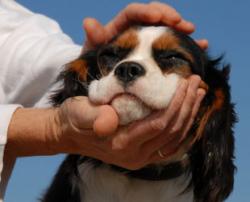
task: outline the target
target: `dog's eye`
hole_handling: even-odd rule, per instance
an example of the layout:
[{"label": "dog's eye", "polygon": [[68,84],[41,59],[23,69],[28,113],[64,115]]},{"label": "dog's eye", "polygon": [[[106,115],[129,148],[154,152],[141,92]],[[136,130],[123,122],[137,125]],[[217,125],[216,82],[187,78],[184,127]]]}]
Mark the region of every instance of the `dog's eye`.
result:
[{"label": "dog's eye", "polygon": [[116,63],[117,63],[126,56],[129,51],[124,49],[122,49],[118,47],[107,47],[100,52],[98,56],[98,63],[101,69],[105,69],[109,71],[112,70]]},{"label": "dog's eye", "polygon": [[155,53],[155,58],[160,67],[163,69],[169,68],[176,67],[183,65],[187,65],[188,63],[188,62],[184,56],[180,53],[172,51],[162,51]]},{"label": "dog's eye", "polygon": [[110,66],[109,65],[117,61],[118,59],[119,61],[119,57],[117,53],[117,50],[109,48],[110,49],[103,50],[99,55],[99,61],[101,64],[106,66],[106,65]]},{"label": "dog's eye", "polygon": [[175,65],[180,65],[184,63],[186,63],[185,59],[179,55],[170,55],[168,56],[162,56],[158,58],[159,62],[164,66],[167,67],[171,67]]}]

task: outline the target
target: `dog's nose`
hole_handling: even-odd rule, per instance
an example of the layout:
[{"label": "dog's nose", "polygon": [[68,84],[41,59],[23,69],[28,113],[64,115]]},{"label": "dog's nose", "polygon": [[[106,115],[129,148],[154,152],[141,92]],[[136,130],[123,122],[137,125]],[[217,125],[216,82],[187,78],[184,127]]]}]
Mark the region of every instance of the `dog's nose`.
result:
[{"label": "dog's nose", "polygon": [[139,77],[144,75],[145,74],[145,70],[144,67],[137,63],[133,62],[125,62],[123,63],[122,63],[116,68],[114,73],[115,75],[118,79],[126,84],[137,79]]}]

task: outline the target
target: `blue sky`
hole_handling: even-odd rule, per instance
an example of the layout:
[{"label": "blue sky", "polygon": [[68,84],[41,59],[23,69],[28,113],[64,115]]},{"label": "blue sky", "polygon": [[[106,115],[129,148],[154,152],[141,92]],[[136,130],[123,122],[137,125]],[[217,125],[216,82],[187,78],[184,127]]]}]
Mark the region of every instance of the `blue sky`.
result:
[{"label": "blue sky", "polygon": [[[235,126],[236,148],[236,163],[238,170],[235,179],[235,186],[234,191],[227,202],[246,202],[250,201],[249,193],[250,191],[250,159],[250,133],[250,108],[249,110],[250,96],[249,90],[250,84],[250,69],[248,59],[250,59],[249,49],[250,43],[250,26],[249,22],[250,16],[250,1],[242,0],[214,0],[204,1],[194,0],[184,1],[171,0],[167,1],[161,1],[168,3],[173,6],[187,19],[195,23],[197,29],[193,36],[195,38],[207,38],[209,41],[209,51],[213,57],[225,52],[225,61],[230,62],[232,66],[230,82],[232,86],[232,90],[233,100],[236,104],[236,108],[239,118],[239,123]],[[95,17],[103,23],[107,22],[120,10],[132,1],[126,0],[72,0],[74,1],[66,0],[19,0],[19,2],[33,11],[44,14],[58,21],[64,31],[78,44],[82,44],[84,38],[84,34],[81,27],[83,18],[90,16]],[[48,157],[24,158],[18,160],[9,185],[6,196],[6,202],[35,202],[49,183],[56,169],[63,157],[61,154],[60,156]],[[137,0],[137,2],[150,2],[148,1],[143,1]]]}]

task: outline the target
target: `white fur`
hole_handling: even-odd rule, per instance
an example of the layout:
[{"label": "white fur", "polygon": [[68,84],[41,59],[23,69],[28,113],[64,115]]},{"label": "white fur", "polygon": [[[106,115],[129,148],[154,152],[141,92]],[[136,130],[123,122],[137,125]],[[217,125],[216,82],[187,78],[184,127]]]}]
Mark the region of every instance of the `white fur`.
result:
[{"label": "white fur", "polygon": [[[141,119],[150,114],[152,109],[161,109],[167,107],[177,88],[178,83],[180,79],[179,75],[173,73],[164,75],[154,60],[151,55],[152,47],[152,43],[164,33],[168,30],[164,27],[147,27],[138,31],[139,45],[130,53],[128,57],[118,63],[112,72],[99,80],[93,81],[89,87],[89,98],[94,102],[104,104],[111,104],[116,110],[120,118],[120,124],[127,124],[135,120]],[[174,202],[189,202],[193,201],[193,191],[183,192],[188,184],[190,177],[183,175],[177,178],[171,180],[157,181],[147,181],[127,177],[123,174],[110,170],[108,164],[101,167],[95,168],[89,163],[85,161],[79,168],[80,175],[82,180],[81,190],[82,196],[84,202]],[[114,74],[115,68],[121,63],[127,61],[132,61],[140,64],[146,69],[146,74],[135,81],[125,89],[118,81]]]},{"label": "white fur", "polygon": [[79,166],[79,170],[82,181],[83,182],[81,187],[82,201],[85,202],[174,202],[193,202],[193,193],[192,189],[187,192],[182,193],[188,185],[189,180],[189,176],[183,175],[177,178],[172,180],[156,181],[148,181],[136,179],[129,178],[120,173],[110,170],[108,166],[106,165],[99,168],[93,168],[93,166],[87,162]]},{"label": "white fur", "polygon": [[[118,114],[120,119],[120,124],[124,125],[136,120],[144,118],[153,110],[150,109],[162,109],[167,107],[177,88],[180,77],[176,74],[166,74],[164,75],[151,55],[152,47],[152,43],[164,33],[169,30],[164,27],[145,27],[138,31],[139,45],[130,53],[128,57],[121,61],[115,66],[113,71],[106,76],[97,81],[97,80],[90,83],[89,90],[89,97],[91,101],[101,104],[108,104],[112,103]],[[115,68],[121,63],[126,61],[132,61],[140,64],[146,69],[146,75],[139,78],[131,85],[125,89],[122,86],[114,75]],[[142,102],[135,99],[131,99],[127,96],[119,97],[115,100],[111,100],[118,94],[122,94],[127,93],[132,94],[140,99]],[[127,107],[125,103],[128,103]]]},{"label": "white fur", "polygon": [[149,115],[151,111],[151,109],[146,106],[139,100],[134,97],[132,97],[129,95],[124,94],[113,100],[111,104],[116,110],[120,117],[120,123],[121,125],[125,125],[133,121],[141,119]]}]

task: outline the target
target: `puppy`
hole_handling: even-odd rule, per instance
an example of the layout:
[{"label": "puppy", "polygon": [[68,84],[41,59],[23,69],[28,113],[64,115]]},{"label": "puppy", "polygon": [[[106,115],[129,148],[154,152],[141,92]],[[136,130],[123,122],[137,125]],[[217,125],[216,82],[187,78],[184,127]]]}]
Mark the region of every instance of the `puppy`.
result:
[{"label": "puppy", "polygon": [[[62,88],[58,90],[52,99],[54,106],[60,105],[65,99],[75,96],[88,96],[91,101],[98,104],[109,104],[113,106],[119,115],[121,125],[126,125],[134,121],[145,118],[154,110],[163,109],[167,107],[177,88],[180,79],[185,78],[193,74],[199,75],[206,84],[207,93],[203,101],[195,121],[180,149],[164,163],[155,165],[149,165],[139,170],[128,170],[104,163],[98,160],[78,155],[69,155],[61,165],[51,185],[44,196],[41,202],[169,202],[220,202],[227,198],[233,188],[235,166],[233,162],[234,156],[234,140],[232,128],[236,120],[233,104],[231,103],[230,88],[228,83],[229,71],[229,65],[219,68],[221,59],[213,60],[188,36],[166,27],[138,26],[129,29],[117,36],[106,45],[82,54],[79,58],[67,65],[66,70],[59,75],[59,80],[63,82]],[[191,144],[192,148],[186,147]]]}]

